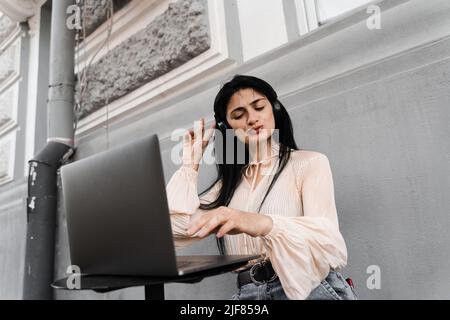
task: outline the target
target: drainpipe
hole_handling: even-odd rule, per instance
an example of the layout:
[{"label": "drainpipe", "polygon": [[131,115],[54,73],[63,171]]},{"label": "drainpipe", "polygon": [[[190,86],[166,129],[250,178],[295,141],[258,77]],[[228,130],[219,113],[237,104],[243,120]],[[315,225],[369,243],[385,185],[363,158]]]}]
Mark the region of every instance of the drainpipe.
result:
[{"label": "drainpipe", "polygon": [[74,95],[74,30],[69,30],[66,26],[66,11],[69,6],[74,4],[74,0],[57,0],[52,2],[50,62],[48,112],[48,136],[46,145],[29,163],[27,210],[27,232],[23,291],[23,299],[30,300],[53,299],[53,290],[50,286],[54,279],[55,235],[56,229],[57,194],[57,170],[74,152],[74,131],[73,127],[74,119],[73,105]]}]

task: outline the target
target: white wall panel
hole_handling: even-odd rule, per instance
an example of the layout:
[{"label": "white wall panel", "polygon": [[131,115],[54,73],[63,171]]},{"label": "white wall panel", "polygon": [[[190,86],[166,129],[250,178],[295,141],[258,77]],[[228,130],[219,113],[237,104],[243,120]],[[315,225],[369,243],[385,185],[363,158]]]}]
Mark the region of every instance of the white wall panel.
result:
[{"label": "white wall panel", "polygon": [[244,61],[248,60],[283,44],[288,40],[287,35],[285,19],[282,0],[238,0],[238,7],[240,22]]}]

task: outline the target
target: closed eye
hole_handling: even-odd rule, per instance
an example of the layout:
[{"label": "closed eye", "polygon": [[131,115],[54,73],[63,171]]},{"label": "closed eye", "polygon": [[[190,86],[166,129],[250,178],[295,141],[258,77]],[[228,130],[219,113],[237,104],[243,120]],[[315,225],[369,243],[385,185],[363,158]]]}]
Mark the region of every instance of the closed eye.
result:
[{"label": "closed eye", "polygon": [[[261,106],[259,107],[255,107],[255,110],[261,111],[262,110],[266,107],[265,106]],[[234,119],[239,119],[241,118],[243,114],[242,113],[239,115],[234,117]]]}]

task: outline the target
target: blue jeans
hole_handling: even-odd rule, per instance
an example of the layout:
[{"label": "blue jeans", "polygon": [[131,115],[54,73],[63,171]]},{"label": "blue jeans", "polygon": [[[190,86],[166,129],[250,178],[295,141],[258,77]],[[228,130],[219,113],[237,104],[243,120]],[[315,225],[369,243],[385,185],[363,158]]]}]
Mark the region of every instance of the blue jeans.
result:
[{"label": "blue jeans", "polygon": [[[310,293],[306,300],[356,300],[357,296],[355,291],[347,282],[339,272],[331,270],[326,279],[325,279],[314,289]],[[284,291],[278,278],[272,282],[261,284],[248,283],[240,288],[238,293],[232,296],[231,300],[289,300]]]}]

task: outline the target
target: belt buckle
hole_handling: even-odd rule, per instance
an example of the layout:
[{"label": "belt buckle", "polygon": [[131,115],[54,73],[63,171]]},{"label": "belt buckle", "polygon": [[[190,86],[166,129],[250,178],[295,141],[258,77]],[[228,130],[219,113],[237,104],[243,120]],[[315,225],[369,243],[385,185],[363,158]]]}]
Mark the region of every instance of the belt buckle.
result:
[{"label": "belt buckle", "polygon": [[256,263],[251,267],[250,272],[250,278],[253,283],[261,285],[261,284],[265,284],[265,283],[274,281],[277,277],[277,273],[275,272],[273,276],[268,280],[259,281],[254,278],[255,268],[261,266],[263,266],[268,263],[266,260]]}]

